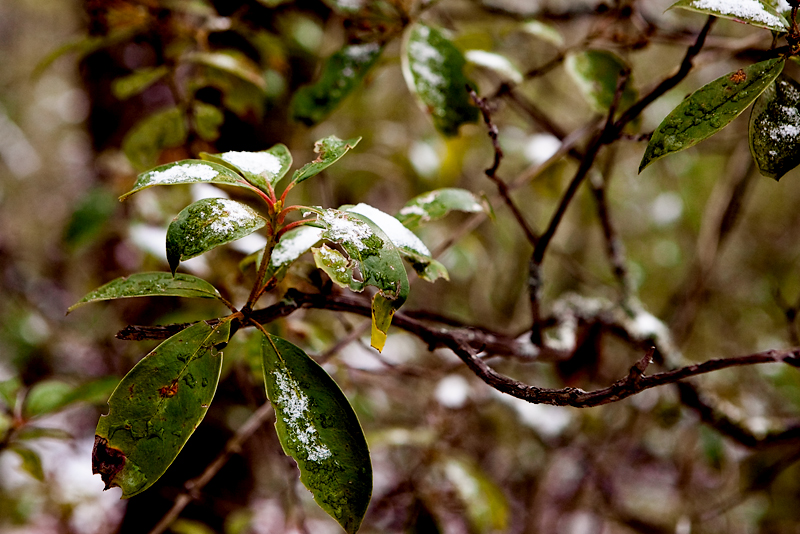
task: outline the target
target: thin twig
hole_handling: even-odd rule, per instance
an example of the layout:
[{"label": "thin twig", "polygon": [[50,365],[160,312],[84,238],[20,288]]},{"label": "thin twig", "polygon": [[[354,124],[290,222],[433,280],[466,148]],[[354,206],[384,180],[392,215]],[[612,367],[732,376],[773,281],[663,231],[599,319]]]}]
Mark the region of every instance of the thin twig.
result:
[{"label": "thin twig", "polygon": [[497,171],[502,161],[503,153],[499,143],[497,126],[493,123],[488,103],[486,99],[479,97],[475,91],[468,87],[469,93],[471,97],[481,112],[484,121],[487,127],[489,136],[492,142],[494,153],[493,166],[485,170],[486,176],[497,186],[499,194],[508,207],[525,234],[530,244],[535,247],[538,238],[525,219],[525,218],[510,196],[510,192],[508,186],[502,179],[497,176]]},{"label": "thin twig", "polygon": [[232,455],[239,452],[243,443],[265,424],[274,412],[271,405],[268,401],[251,415],[248,419],[227,442],[222,452],[209,464],[201,475],[186,482],[184,486],[185,491],[178,496],[170,510],[166,513],[155,527],[148,534],[161,534],[167,530],[188,504],[199,497],[199,493],[206,484],[211,481]]}]

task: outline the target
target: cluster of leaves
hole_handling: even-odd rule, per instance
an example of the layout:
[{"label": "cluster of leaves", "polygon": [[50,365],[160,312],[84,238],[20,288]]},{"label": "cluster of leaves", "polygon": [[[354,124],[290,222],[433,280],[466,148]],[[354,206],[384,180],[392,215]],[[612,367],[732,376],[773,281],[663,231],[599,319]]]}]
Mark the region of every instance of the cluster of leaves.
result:
[{"label": "cluster of leaves", "polygon": [[[293,262],[310,250],[317,266],[341,287],[360,292],[370,285],[377,289],[372,298],[372,346],[381,351],[394,313],[408,297],[409,282],[403,262],[404,258],[421,278],[432,282],[448,273],[408,227],[439,218],[454,210],[481,212],[485,206],[470,192],[458,189],[435,190],[409,201],[396,218],[366,204],[328,208],[284,204],[288,193],[298,184],[326,169],[359,143],[359,139],[342,140],[332,136],[316,142],[317,159],[296,170],[279,198],[274,190],[293,164],[291,154],[283,144],[264,151],[202,154],[202,160],[186,160],[164,165],[139,175],[135,185],[122,199],[152,186],[202,183],[246,188],[264,203],[261,212],[242,202],[221,198],[206,198],[190,204],[173,219],[166,236],[167,257],[173,273],[142,273],[116,279],[83,297],[72,309],[90,302],[142,296],[170,296],[218,299],[231,309],[231,315],[197,322],[166,340],[146,356],[123,378],[109,399],[109,413],[99,419],[92,464],[108,487],[119,486],[127,498],[147,490],[168,468],[205,415],[214,396],[220,374],[223,349],[240,326],[255,326],[263,333],[262,350],[265,387],[277,415],[277,432],[285,452],[297,461],[303,481],[321,507],[351,533],[358,529],[371,496],[371,464],[365,438],[352,407],[331,377],[302,350],[283,339],[270,334],[250,316],[261,294],[275,287]],[[264,228],[268,243],[251,264],[259,266],[250,296],[241,311],[225,300],[214,286],[196,277],[175,272],[181,262]],[[287,223],[287,215],[300,213],[304,218]]]},{"label": "cluster of leaves", "polygon": [[[795,50],[793,46],[787,53],[742,68],[718,78],[695,91],[668,115],[653,133],[639,167],[640,172],[653,162],[668,155],[695,145],[720,131],[753,104],[749,122],[749,143],[751,152],[761,174],[777,180],[800,164],[800,120],[796,108],[800,100],[800,84],[782,72],[788,57],[796,61]],[[796,12],[786,4],[781,8],[756,1],[737,3],[706,2],[702,0],[681,0],[672,6],[737,21],[771,30],[778,35],[796,34],[797,28],[792,26]]]},{"label": "cluster of leaves", "polygon": [[42,438],[60,439],[72,439],[72,435],[63,429],[41,425],[41,419],[79,403],[88,403],[99,404],[104,403],[116,383],[113,377],[97,379],[78,386],[67,381],[55,379],[42,381],[29,388],[25,388],[16,376],[0,382],[0,452],[7,450],[13,452],[21,458],[21,467],[38,481],[44,481],[44,473],[41,459],[37,451],[29,446],[30,441]]},{"label": "cluster of leaves", "polygon": [[[438,189],[411,200],[395,217],[366,204],[329,207],[286,205],[287,194],[298,184],[324,170],[358,144],[359,140],[328,137],[316,143],[317,159],[296,170],[280,196],[275,189],[293,165],[288,147],[279,144],[261,152],[200,153],[201,160],[182,160],[143,172],[124,198],[152,186],[201,183],[244,188],[262,202],[258,209],[239,201],[215,197],[196,201],[181,211],[168,227],[166,247],[171,273],[143,273],[117,279],[85,296],[76,306],[102,300],[146,296],[174,296],[218,299],[232,314],[195,323],[159,345],[121,381],[109,400],[110,410],[98,423],[93,462],[108,487],[120,486],[126,498],[146,490],[165,472],[205,415],[214,396],[222,363],[222,351],[240,326],[260,329],[265,388],[277,414],[277,433],[285,452],[297,461],[302,479],[321,507],[351,533],[358,529],[371,496],[371,464],[364,434],[350,404],[331,377],[300,348],[268,332],[251,315],[261,295],[275,288],[293,263],[310,251],[316,265],[338,286],[359,292],[373,286],[371,345],[381,351],[394,314],[408,298],[410,284],[403,260],[425,281],[448,277],[445,269],[411,230],[452,210],[479,212],[486,208],[471,192],[460,189]],[[316,82],[297,91],[290,107],[294,119],[310,125],[321,122],[370,75],[390,41],[403,33],[401,63],[407,85],[443,135],[457,135],[460,126],[479,117],[465,89],[474,86],[463,73],[465,61],[510,67],[499,57],[461,53],[443,30],[422,22],[399,3],[377,2],[351,11],[347,2],[332,2],[333,7],[346,16],[370,16],[387,21],[386,26],[351,41],[327,59]],[[718,78],[686,98],[653,133],[639,168],[710,137],[753,104],[750,122],[750,147],[761,174],[778,179],[799,164],[797,106],[800,101],[800,84],[781,73],[788,58],[797,52],[792,46],[770,58]],[[129,132],[124,144],[127,155],[139,168],[152,166],[163,148],[185,144],[193,134],[210,143],[218,136],[224,110],[191,98],[203,83],[222,89],[224,106],[240,115],[249,109],[236,99],[242,84],[262,92],[252,102],[261,101],[269,88],[265,69],[230,51],[201,51],[179,47],[167,65],[141,69],[114,84],[119,99],[136,95],[164,79],[174,79],[187,63],[203,72],[201,85],[172,84],[187,89],[177,105],[147,117]],[[175,273],[181,262],[258,231],[265,231],[268,245],[241,265],[256,270],[249,298],[242,308],[229,303],[212,284],[193,276]],[[567,53],[564,65],[593,110],[606,114],[613,107],[620,116],[638,101],[626,61],[606,49]],[[673,6],[733,19],[792,37],[794,16],[757,1],[727,4],[700,0],[682,0]],[[509,79],[523,78],[512,67],[506,69]],[[108,35],[100,46],[130,33]],[[216,31],[207,16],[207,32]]]}]

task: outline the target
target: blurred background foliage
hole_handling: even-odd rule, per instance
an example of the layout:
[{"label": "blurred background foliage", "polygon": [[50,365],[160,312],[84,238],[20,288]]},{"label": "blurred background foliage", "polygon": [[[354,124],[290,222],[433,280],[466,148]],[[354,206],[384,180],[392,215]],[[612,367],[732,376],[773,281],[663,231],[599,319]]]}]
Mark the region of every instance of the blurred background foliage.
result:
[{"label": "blurred background foliage", "polygon": [[[156,343],[119,341],[113,335],[124,326],[194,321],[220,313],[219,305],[166,299],[134,299],[85,307],[65,318],[64,311],[86,292],[120,275],[166,268],[163,240],[167,223],[188,200],[221,193],[196,186],[142,192],[124,204],[116,201],[144,168],[209,152],[264,149],[285,142],[299,163],[313,159],[313,141],[327,135],[364,138],[355,151],[295,193],[297,203],[329,206],[365,202],[393,214],[410,198],[435,188],[456,186],[489,196],[497,213],[493,221],[459,214],[421,229],[419,234],[450,271],[451,281],[415,286],[405,307],[518,336],[531,326],[526,279],[531,246],[483,173],[494,154],[483,124],[464,124],[456,137],[443,137],[406,87],[401,68],[401,32],[412,17],[443,29],[468,60],[464,71],[481,96],[498,95],[494,117],[505,156],[499,173],[507,182],[522,181],[513,194],[533,228],[543,229],[578,163],[567,156],[551,158],[563,137],[597,120],[598,102],[586,101],[574,76],[582,50],[607,50],[632,67],[632,85],[641,95],[671,73],[703,24],[703,15],[668,11],[668,1],[468,0],[419,1],[214,0],[5,0],[0,5],[0,533],[139,533],[149,531],[174,502],[185,481],[201,473],[236,430],[265,401],[257,345],[240,335],[227,350],[223,377],[212,409],[175,463],[153,489],[124,503],[90,471],[94,426],[115,383]],[[356,407],[371,446],[375,475],[373,499],[361,531],[434,533],[796,532],[800,522],[797,439],[769,447],[746,447],[701,423],[672,386],[650,390],[620,403],[584,410],[528,404],[494,392],[467,371],[454,356],[393,328],[383,355],[369,349],[363,318],[305,309],[271,327],[321,359]],[[667,323],[686,360],[697,361],[797,345],[800,176],[793,170],[779,183],[760,177],[749,159],[745,116],[705,143],[635,173],[645,145],[635,136],[651,131],[690,91],[749,62],[772,42],[768,31],[720,20],[689,77],[647,109],[631,135],[601,152],[592,181],[605,184],[611,215],[627,251],[627,265],[643,307]],[[339,527],[313,504],[272,431],[260,431],[248,440],[171,527],[173,533],[339,532]],[[584,186],[566,215],[545,264],[544,309],[553,311],[569,293],[616,302],[620,294],[608,261],[591,188]],[[701,392],[757,435],[799,418],[800,377],[792,367],[774,365],[723,371],[694,380]],[[491,359],[497,370],[530,384],[595,388],[619,379],[640,355],[619,340],[581,330],[574,366]],[[320,79],[323,61],[348,44],[378,43],[384,51],[346,98],[309,120],[292,102],[299,89]],[[254,239],[217,249],[184,265],[240,303],[247,297],[248,279],[237,264],[264,243]],[[735,224],[722,241],[718,230],[731,197],[737,198]],[[302,288],[312,280],[308,258],[283,283]]]}]

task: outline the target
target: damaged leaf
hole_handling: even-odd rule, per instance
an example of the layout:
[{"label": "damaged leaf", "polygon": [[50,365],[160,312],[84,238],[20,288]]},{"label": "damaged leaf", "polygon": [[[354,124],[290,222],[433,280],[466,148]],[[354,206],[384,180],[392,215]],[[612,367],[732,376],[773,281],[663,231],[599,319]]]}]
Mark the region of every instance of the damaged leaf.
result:
[{"label": "damaged leaf", "polygon": [[100,474],[107,488],[121,487],[123,498],[128,498],[145,490],[158,480],[173,461],[203,418],[214,396],[221,368],[222,358],[221,348],[228,342],[231,322],[226,320],[212,326],[205,322],[200,322],[180,332],[162,343],[140,361],[121,381],[108,400],[109,412],[100,418],[96,431],[95,444],[92,457],[94,474]]},{"label": "damaged leaf", "polygon": [[294,173],[292,178],[291,185],[295,185],[319,173],[337,161],[351,149],[356,147],[360,141],[361,137],[354,138],[346,140],[342,140],[335,136],[330,136],[315,142],[314,151],[317,155],[315,160],[305,165]]}]

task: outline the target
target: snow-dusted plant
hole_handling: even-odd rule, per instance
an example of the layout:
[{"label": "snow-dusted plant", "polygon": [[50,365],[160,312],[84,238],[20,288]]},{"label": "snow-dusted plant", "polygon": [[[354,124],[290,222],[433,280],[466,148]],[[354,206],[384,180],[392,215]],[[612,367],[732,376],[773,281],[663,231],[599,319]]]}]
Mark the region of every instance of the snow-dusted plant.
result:
[{"label": "snow-dusted plant", "polygon": [[[395,218],[369,205],[343,206],[337,209],[286,204],[287,194],[299,183],[321,172],[356,146],[361,138],[345,140],[332,136],[315,143],[316,159],[295,171],[279,198],[274,190],[293,164],[288,148],[281,143],[261,152],[229,152],[163,165],[139,175],[133,188],[122,199],[151,186],[203,183],[246,188],[264,202],[260,211],[238,201],[221,198],[202,198],[183,209],[169,225],[166,240],[167,258],[172,272],[145,272],[114,280],[92,292],[70,309],[94,301],[143,296],[167,296],[215,298],[227,305],[231,314],[198,322],[176,333],[143,358],[121,381],[109,400],[110,411],[99,419],[95,440],[93,470],[101,475],[107,487],[119,486],[126,498],[145,491],[166,471],[204,416],[214,396],[222,364],[222,350],[240,327],[254,327],[261,331],[264,377],[267,394],[276,412],[276,429],[285,452],[297,461],[302,480],[320,506],[350,532],[357,531],[368,506],[372,489],[372,470],[367,442],[353,408],[331,377],[301,349],[282,338],[269,334],[255,316],[259,297],[275,288],[293,262],[310,250],[318,267],[340,286],[359,292],[373,285],[371,344],[382,351],[393,315],[408,297],[409,283],[403,260],[407,260],[420,277],[429,281],[447,277],[446,271],[409,227],[441,217],[450,210],[479,211],[484,208],[471,192],[455,189],[434,190],[409,202]],[[240,308],[223,298],[217,289],[203,279],[176,272],[181,262],[260,230],[265,231],[267,243],[256,259],[257,271],[247,300]]]}]

